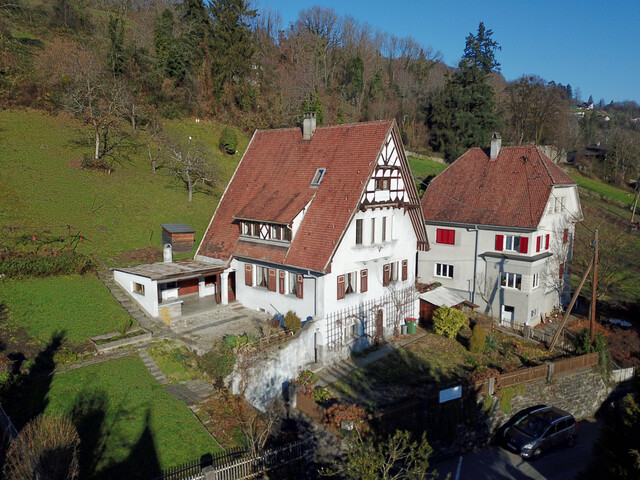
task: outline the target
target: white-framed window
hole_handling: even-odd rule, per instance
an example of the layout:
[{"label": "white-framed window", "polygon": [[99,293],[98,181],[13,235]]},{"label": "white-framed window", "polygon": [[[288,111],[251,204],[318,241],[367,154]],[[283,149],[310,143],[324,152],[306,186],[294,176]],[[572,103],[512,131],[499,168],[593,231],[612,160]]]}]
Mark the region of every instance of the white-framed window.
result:
[{"label": "white-framed window", "polygon": [[534,289],[539,287],[540,274],[538,273],[534,273],[533,275],[532,284],[532,288]]},{"label": "white-framed window", "polygon": [[363,219],[356,219],[356,239],[355,241],[356,245],[362,245],[363,241]]},{"label": "white-framed window", "polygon": [[298,291],[297,290],[297,274],[292,272],[288,272],[288,287],[287,292],[290,294],[297,295]]},{"label": "white-framed window", "polygon": [[564,195],[559,197],[555,197],[554,206],[554,212],[557,213],[561,212],[564,208],[565,204],[565,199]]},{"label": "white-framed window", "polygon": [[521,284],[522,278],[521,274],[503,272],[501,275],[501,286],[504,288],[514,289],[521,290]]},{"label": "white-framed window", "polygon": [[453,279],[454,266],[449,264],[437,263],[435,265],[435,276]]},{"label": "white-framed window", "polygon": [[381,230],[382,238],[382,242],[385,242],[387,237],[387,231],[386,233],[387,225],[387,217],[385,216],[386,217],[382,217],[382,225]]},{"label": "white-framed window", "polygon": [[268,268],[266,267],[257,266],[256,269],[256,285],[257,287],[261,287],[268,288]]},{"label": "white-framed window", "polygon": [[371,220],[371,244],[375,244],[375,236],[376,224],[376,220],[377,219],[373,218]]},{"label": "white-framed window", "polygon": [[505,246],[504,250],[509,251],[520,252],[520,244],[521,238],[520,236],[506,235],[505,236]]},{"label": "white-framed window", "polygon": [[345,275],[345,295],[356,293],[357,289],[357,284],[356,286],[357,278],[357,272],[351,272]]},{"label": "white-framed window", "polygon": [[133,282],[133,292],[140,295],[145,295],[145,287],[143,284],[135,282]]},{"label": "white-framed window", "polygon": [[537,307],[533,309],[532,309],[530,314],[530,318],[533,318],[537,316],[539,311],[539,308]]}]

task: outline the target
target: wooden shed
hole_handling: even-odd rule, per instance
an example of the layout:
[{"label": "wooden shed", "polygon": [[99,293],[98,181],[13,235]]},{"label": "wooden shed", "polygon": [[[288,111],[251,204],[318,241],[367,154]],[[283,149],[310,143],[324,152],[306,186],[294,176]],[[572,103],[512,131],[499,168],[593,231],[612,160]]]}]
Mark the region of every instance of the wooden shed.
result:
[{"label": "wooden shed", "polygon": [[479,306],[467,300],[459,294],[441,286],[419,295],[420,303],[420,320],[422,325],[432,322],[433,313],[439,308],[443,306],[455,308],[467,313]]},{"label": "wooden shed", "polygon": [[185,253],[193,251],[195,230],[183,223],[171,223],[167,224],[161,224],[162,228],[162,245],[171,244],[173,253]]}]

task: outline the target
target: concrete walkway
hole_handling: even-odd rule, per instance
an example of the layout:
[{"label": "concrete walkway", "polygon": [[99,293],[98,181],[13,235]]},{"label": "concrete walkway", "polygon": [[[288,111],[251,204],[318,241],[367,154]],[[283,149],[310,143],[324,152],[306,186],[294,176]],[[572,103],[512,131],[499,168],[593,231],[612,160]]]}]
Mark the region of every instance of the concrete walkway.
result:
[{"label": "concrete walkway", "polygon": [[421,332],[415,335],[406,335],[395,340],[390,341],[374,351],[368,354],[361,356],[349,358],[331,366],[313,372],[318,376],[318,386],[324,386],[329,385],[345,377],[357,369],[362,368],[385,357],[395,351],[426,336],[426,333]]}]

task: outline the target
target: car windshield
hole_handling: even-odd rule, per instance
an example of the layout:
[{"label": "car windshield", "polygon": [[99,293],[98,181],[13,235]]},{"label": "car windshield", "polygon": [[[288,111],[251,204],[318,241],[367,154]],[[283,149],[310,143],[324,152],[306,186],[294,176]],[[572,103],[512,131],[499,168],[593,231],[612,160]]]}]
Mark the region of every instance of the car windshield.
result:
[{"label": "car windshield", "polygon": [[533,415],[531,416],[527,416],[515,424],[516,428],[529,436],[538,438],[544,433],[550,423],[544,418],[537,416]]}]

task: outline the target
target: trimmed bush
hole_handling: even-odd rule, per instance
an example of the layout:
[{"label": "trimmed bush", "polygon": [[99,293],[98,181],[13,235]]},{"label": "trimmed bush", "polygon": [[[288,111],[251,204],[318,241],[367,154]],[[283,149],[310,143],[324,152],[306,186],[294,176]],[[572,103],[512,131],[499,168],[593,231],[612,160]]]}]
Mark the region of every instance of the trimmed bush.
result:
[{"label": "trimmed bush", "polygon": [[481,353],[485,351],[486,347],[486,337],[483,329],[480,324],[476,324],[473,328],[471,337],[469,341],[469,348],[471,352],[477,353]]},{"label": "trimmed bush", "polygon": [[434,324],[434,329],[437,334],[445,336],[454,340],[460,330],[467,325],[467,318],[463,312],[455,308],[441,307],[434,312],[433,318]]},{"label": "trimmed bush", "polygon": [[577,333],[574,339],[574,345],[577,354],[586,354],[594,352],[602,352],[606,346],[606,339],[599,333],[594,331],[594,343],[591,345],[590,337],[590,333],[589,329],[585,328]]},{"label": "trimmed bush", "polygon": [[236,153],[238,143],[236,135],[234,131],[227,127],[222,130],[219,146],[220,149],[230,155],[232,155]]},{"label": "trimmed bush", "polygon": [[286,329],[295,332],[301,329],[302,325],[301,320],[296,314],[296,313],[292,311],[288,311],[284,319],[284,325]]}]

